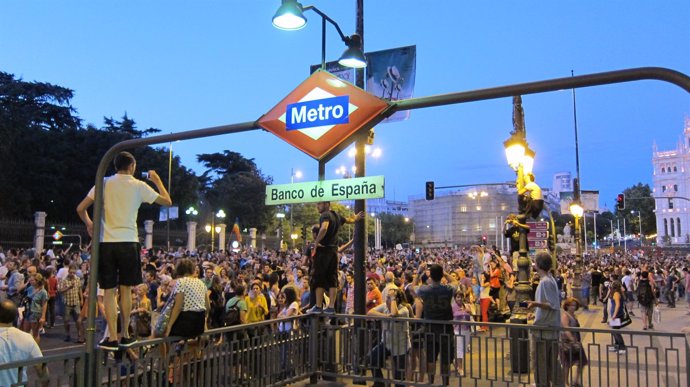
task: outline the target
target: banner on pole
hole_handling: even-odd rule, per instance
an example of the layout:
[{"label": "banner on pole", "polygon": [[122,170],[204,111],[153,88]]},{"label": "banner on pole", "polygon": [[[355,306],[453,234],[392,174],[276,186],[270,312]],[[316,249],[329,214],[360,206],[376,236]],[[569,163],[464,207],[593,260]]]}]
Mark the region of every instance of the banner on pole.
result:
[{"label": "banner on pole", "polygon": [[173,206],[171,207],[162,207],[160,208],[159,217],[159,221],[167,221],[168,219],[168,213],[170,216],[170,220],[178,219],[179,215],[179,207],[177,206]]},{"label": "banner on pole", "polygon": [[[416,70],[416,46],[411,46],[366,53],[367,63],[367,72],[366,89],[369,93],[386,100],[393,101],[404,99],[412,98],[414,93]],[[409,119],[410,110],[395,113],[382,122],[382,123],[400,121]]]}]

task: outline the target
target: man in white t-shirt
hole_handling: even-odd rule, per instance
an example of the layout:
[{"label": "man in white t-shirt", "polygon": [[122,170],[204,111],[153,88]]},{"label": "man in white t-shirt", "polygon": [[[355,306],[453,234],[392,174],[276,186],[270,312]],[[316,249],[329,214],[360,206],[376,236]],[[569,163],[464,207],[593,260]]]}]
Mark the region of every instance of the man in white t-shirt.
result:
[{"label": "man in white t-shirt", "polygon": [[[100,247],[100,258],[98,268],[98,283],[104,291],[104,302],[106,319],[109,331],[109,339],[98,344],[101,348],[111,350],[130,347],[137,340],[129,337],[128,329],[122,329],[122,337],[118,345],[116,328],[118,306],[116,298],[116,287],[119,287],[120,314],[123,328],[129,326],[131,307],[131,287],[142,283],[139,239],[137,227],[138,209],[142,203],[155,203],[169,207],[173,203],[169,194],[157,173],[152,170],[148,171],[148,178],[157,187],[158,193],[143,181],[137,179],[133,176],[136,169],[136,160],[130,152],[121,152],[113,159],[117,173],[105,179],[103,194],[103,212],[101,233],[99,237]],[[95,199],[95,186],[77,207],[77,212],[87,228],[88,233],[93,237],[93,223],[87,211]]]},{"label": "man in white t-shirt", "polygon": [[[17,307],[11,300],[5,300],[0,302],[0,364],[4,364],[43,357],[38,345],[31,335],[13,327],[12,324],[17,317]],[[19,371],[15,368],[0,371],[0,386],[18,385],[20,382],[18,379]],[[34,366],[40,379],[47,385],[48,370],[45,364],[38,364]],[[23,368],[22,375],[21,384],[28,383],[26,368]]]}]

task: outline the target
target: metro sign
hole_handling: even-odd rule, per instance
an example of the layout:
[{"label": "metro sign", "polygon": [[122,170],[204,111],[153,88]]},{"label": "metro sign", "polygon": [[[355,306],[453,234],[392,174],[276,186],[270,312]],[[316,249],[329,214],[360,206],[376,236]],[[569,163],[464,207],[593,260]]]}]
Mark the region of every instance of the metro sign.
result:
[{"label": "metro sign", "polygon": [[316,159],[319,160],[323,158],[388,107],[388,103],[341,79],[325,71],[316,71],[257,122],[260,126]]}]

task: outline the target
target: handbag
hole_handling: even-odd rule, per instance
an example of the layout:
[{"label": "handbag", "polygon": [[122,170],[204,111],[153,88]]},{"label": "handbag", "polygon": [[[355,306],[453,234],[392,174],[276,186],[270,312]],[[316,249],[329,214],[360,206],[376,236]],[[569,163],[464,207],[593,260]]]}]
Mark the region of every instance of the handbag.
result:
[{"label": "handbag", "polygon": [[632,320],[627,310],[627,307],[624,306],[623,315],[621,318],[614,318],[609,321],[609,326],[613,327],[614,328],[622,328],[627,326],[631,324]]},{"label": "handbag", "polygon": [[560,347],[562,358],[567,361],[575,363],[580,361],[582,352],[584,351],[582,344],[578,341],[564,341],[560,343]]},{"label": "handbag", "polygon": [[172,310],[174,306],[175,302],[176,294],[170,294],[159,315],[157,319],[153,331],[155,337],[163,337],[167,331],[168,325],[170,321]]},{"label": "handbag", "polygon": [[134,332],[136,333],[137,337],[144,338],[148,338],[151,334],[151,314],[147,312],[138,312],[131,321],[131,324]]}]

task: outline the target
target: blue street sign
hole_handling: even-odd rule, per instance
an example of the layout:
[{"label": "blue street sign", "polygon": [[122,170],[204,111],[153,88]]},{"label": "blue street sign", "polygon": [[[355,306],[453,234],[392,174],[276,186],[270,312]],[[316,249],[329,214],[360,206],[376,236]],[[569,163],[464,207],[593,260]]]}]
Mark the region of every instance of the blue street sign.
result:
[{"label": "blue street sign", "polygon": [[287,105],[286,114],[286,123],[285,121],[286,130],[295,130],[307,128],[348,123],[349,121],[349,96],[339,96],[337,97],[307,101],[290,104]]}]

